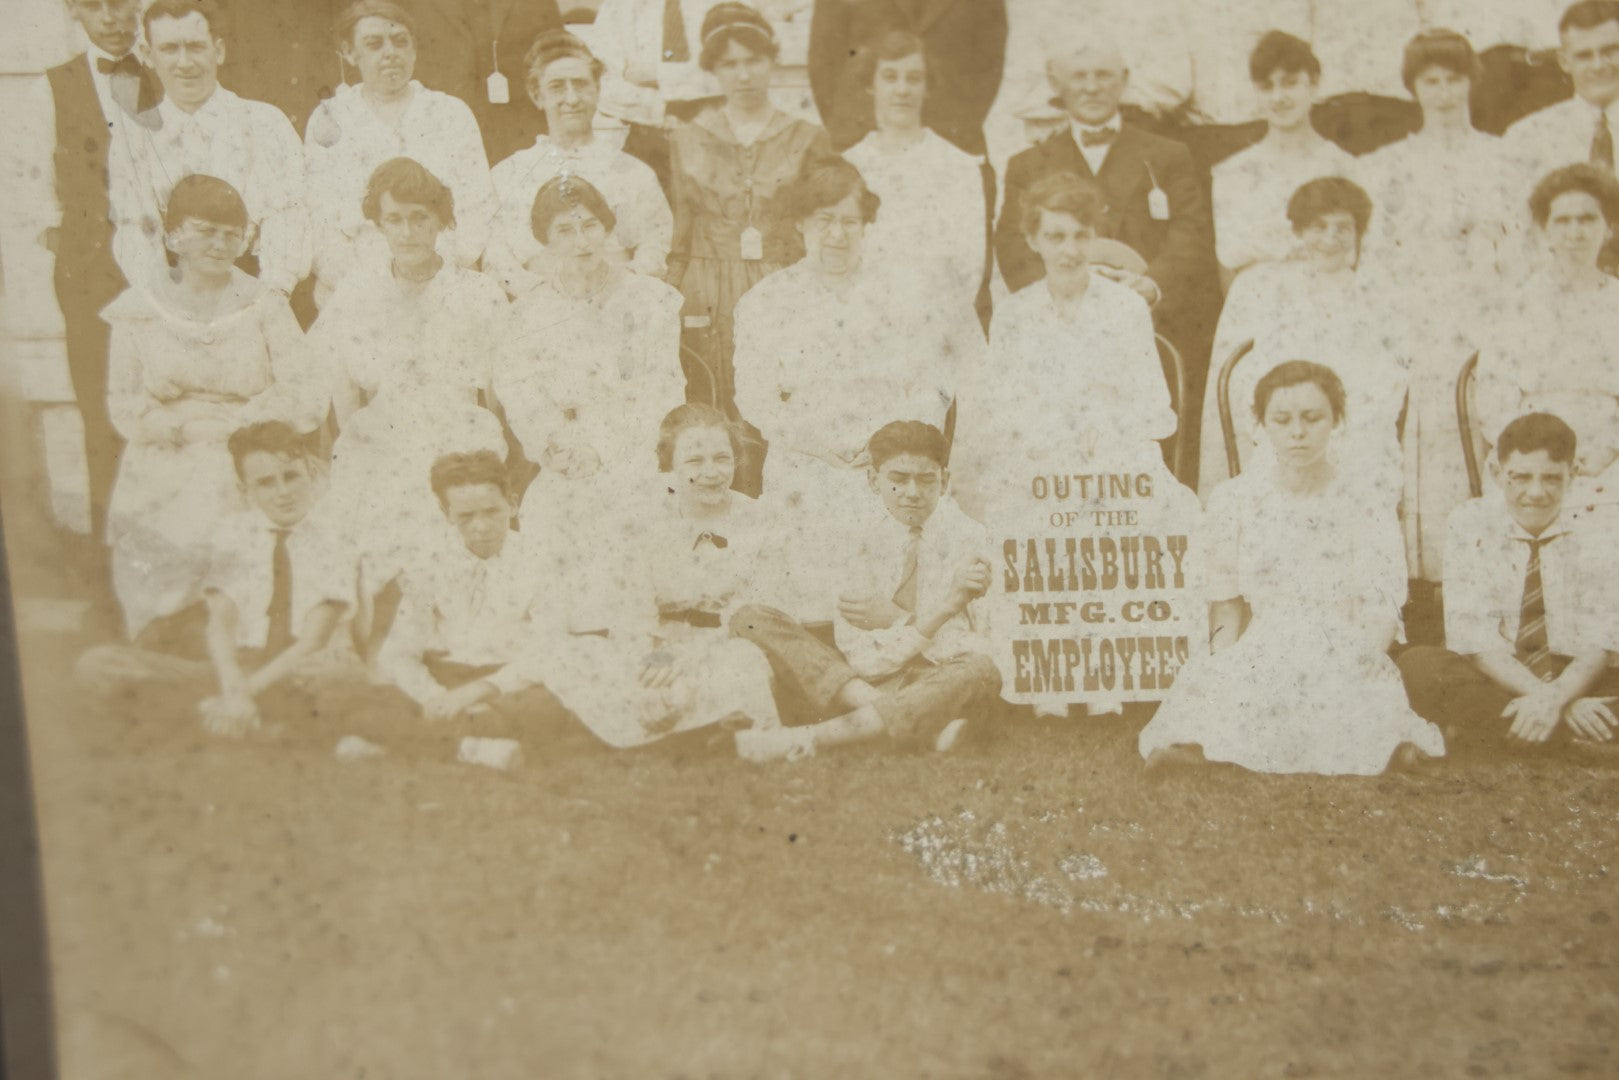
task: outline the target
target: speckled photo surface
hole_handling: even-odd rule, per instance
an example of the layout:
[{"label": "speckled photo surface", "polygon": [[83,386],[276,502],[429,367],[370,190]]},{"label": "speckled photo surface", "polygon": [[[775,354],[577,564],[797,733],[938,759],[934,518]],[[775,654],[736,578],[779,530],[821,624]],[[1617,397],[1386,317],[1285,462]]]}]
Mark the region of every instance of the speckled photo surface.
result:
[{"label": "speckled photo surface", "polygon": [[1619,1075],[1619,552],[1619,0],[275,0],[9,0],[0,48],[0,494],[9,613],[0,953],[7,1075],[68,1080],[1066,1078],[1597,1077]]}]

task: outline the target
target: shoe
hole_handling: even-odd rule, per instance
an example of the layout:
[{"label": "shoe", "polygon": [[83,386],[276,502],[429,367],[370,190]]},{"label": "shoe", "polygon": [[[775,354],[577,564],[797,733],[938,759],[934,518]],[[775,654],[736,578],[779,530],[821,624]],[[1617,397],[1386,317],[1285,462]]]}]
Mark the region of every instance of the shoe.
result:
[{"label": "shoe", "polygon": [[761,764],[777,761],[798,761],[815,755],[815,743],[807,730],[800,728],[767,728],[736,731],[734,738],[738,756],[752,763]]},{"label": "shoe", "polygon": [[934,741],[933,748],[936,752],[945,753],[949,752],[957,746],[961,739],[968,723],[967,718],[957,718],[948,723],[939,733]]}]

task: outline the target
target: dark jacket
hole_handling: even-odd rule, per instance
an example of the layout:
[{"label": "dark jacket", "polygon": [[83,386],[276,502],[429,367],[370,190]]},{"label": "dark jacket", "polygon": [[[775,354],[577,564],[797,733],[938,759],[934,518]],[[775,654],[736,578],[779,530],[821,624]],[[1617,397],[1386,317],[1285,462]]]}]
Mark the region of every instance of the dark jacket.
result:
[{"label": "dark jacket", "polygon": [[[1211,325],[1219,304],[1211,203],[1189,151],[1183,144],[1148,133],[1126,122],[1109,151],[1098,176],[1094,176],[1068,128],[1012,157],[1005,176],[1006,197],[995,239],[996,256],[1007,285],[1015,291],[1043,276],[1042,264],[1025,242],[1020,223],[1024,193],[1041,177],[1054,172],[1068,172],[1100,184],[1108,205],[1099,234],[1131,246],[1148,264],[1148,274],[1164,294],[1154,313],[1161,325]],[[1168,199],[1168,220],[1154,220],[1149,203],[1154,181]]]}]

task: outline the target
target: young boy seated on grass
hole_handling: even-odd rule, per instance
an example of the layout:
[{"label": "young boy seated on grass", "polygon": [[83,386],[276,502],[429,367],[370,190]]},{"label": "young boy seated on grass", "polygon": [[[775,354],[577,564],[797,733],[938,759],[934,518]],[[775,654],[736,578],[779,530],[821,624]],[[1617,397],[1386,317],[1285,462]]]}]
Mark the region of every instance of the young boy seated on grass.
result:
[{"label": "young boy seated on grass", "polygon": [[1591,757],[1609,757],[1617,750],[1614,696],[1619,694],[1619,673],[1610,662],[1610,652],[1619,648],[1619,631],[1606,562],[1612,538],[1563,512],[1564,496],[1575,475],[1576,435],[1567,423],[1553,415],[1534,412],[1507,424],[1488,463],[1498,489],[1455,509],[1450,518],[1442,575],[1447,648],[1413,647],[1397,657],[1413,710],[1442,727],[1447,744],[1459,748],[1541,747]]},{"label": "young boy seated on grass", "polygon": [[314,469],[304,439],[283,421],[267,421],[246,426],[230,435],[228,446],[247,509],[224,519],[213,534],[201,600],[145,627],[132,645],[106,645],[88,650],[79,660],[78,675],[87,688],[106,697],[154,695],[163,706],[197,708],[207,731],[238,737],[257,727],[266,713],[284,722],[312,712],[307,693],[314,688],[315,659],[352,606],[355,570],[353,561],[330,533],[309,516],[315,493]]},{"label": "young boy seated on grass", "polygon": [[819,748],[885,736],[946,751],[955,744],[967,718],[993,706],[1002,678],[990,656],[984,618],[977,602],[991,583],[987,533],[963,514],[947,494],[946,441],[938,428],[914,420],[886,424],[869,441],[871,505],[852,509],[857,520],[845,543],[846,580],[840,583],[833,626],[836,650],[781,610],[759,605],[742,606],[730,620],[731,633],[760,647],[771,662],[784,712],[805,711],[827,720],[803,726],[739,731],[735,737],[739,754],[752,761],[805,757]]},{"label": "young boy seated on grass", "polygon": [[442,455],[432,466],[429,483],[453,532],[440,543],[428,542],[421,559],[402,576],[399,612],[378,657],[383,673],[420,708],[421,716],[432,725],[456,724],[453,734],[510,737],[567,713],[541,684],[543,668],[566,649],[566,607],[556,601],[561,573],[530,539],[510,527],[516,509],[503,460],[491,451]]}]

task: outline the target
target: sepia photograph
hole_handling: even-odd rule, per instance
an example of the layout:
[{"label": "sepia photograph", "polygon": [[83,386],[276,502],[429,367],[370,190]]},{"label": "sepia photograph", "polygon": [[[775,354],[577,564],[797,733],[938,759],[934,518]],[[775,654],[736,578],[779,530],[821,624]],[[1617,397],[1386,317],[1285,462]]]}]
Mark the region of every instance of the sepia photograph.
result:
[{"label": "sepia photograph", "polygon": [[4,0],[0,117],[0,1072],[20,1080],[816,1080],[823,1077],[1166,1080],[1619,1076],[1619,684],[1619,0]]}]

